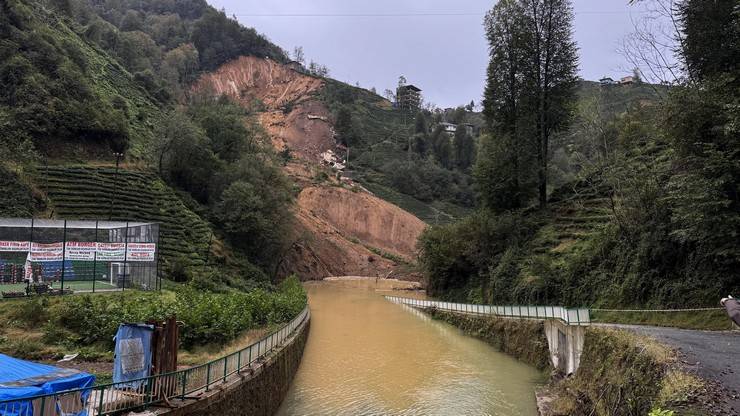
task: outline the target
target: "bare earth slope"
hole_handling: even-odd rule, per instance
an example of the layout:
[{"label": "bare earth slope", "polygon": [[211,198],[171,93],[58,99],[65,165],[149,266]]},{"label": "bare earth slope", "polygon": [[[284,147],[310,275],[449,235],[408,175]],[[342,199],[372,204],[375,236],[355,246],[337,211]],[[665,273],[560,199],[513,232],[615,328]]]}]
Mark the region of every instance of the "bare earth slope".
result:
[{"label": "bare earth slope", "polygon": [[319,165],[319,155],[326,150],[337,150],[329,110],[314,96],[324,86],[321,79],[305,75],[271,60],[252,57],[241,57],[200,78],[194,88],[229,95],[250,109],[261,108],[260,120],[269,134],[276,149],[289,148],[296,160],[288,164],[285,170],[302,188],[297,200],[294,244],[281,268],[284,273],[296,272],[304,279],[320,279],[327,276],[353,275],[402,277],[393,258],[414,259],[417,238],[426,226],[423,222],[411,214],[357,187],[351,190],[344,184],[332,179],[316,183],[312,177],[322,168],[331,177],[331,172]]}]

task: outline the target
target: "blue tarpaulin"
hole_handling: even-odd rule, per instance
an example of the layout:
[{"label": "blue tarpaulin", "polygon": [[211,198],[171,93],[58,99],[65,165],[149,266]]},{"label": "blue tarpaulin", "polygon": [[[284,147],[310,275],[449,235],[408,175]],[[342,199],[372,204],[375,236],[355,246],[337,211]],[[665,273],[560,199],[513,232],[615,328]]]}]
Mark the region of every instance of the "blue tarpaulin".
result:
[{"label": "blue tarpaulin", "polygon": [[142,385],[142,381],[134,381],[146,377],[150,375],[152,359],[151,346],[151,342],[154,328],[152,325],[136,324],[121,324],[118,329],[115,339],[115,350],[113,380],[116,383],[126,383],[118,386],[124,386],[136,389]]},{"label": "blue tarpaulin", "polygon": [[[67,390],[91,387],[95,381],[95,376],[77,370],[57,367],[18,359],[0,354],[0,416],[13,416],[18,415],[29,416],[33,415],[33,408],[30,400],[21,400],[36,396],[55,393]],[[81,402],[74,407],[80,410],[75,413],[65,413],[69,415],[85,416],[86,412],[82,410],[91,390],[84,390],[80,396]],[[13,400],[13,403],[2,403],[8,400]]]}]

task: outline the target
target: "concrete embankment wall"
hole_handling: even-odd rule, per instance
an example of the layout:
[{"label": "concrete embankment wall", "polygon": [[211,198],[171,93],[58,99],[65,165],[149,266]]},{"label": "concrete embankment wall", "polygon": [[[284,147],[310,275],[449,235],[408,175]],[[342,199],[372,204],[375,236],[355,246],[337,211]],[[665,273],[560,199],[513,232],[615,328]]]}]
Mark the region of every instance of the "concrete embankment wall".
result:
[{"label": "concrete embankment wall", "polygon": [[[602,328],[589,327],[584,330],[584,347],[580,357],[580,366],[574,375],[565,378],[556,376],[539,395],[540,414],[545,415],[600,416],[647,415],[654,406],[670,409],[673,401],[686,395],[671,380],[678,372],[673,351],[652,340],[628,332]],[[428,309],[432,317],[449,323],[462,329],[468,334],[484,340],[498,349],[542,370],[553,369],[546,334],[546,324],[541,321],[511,319],[461,314]]]},{"label": "concrete embankment wall", "polygon": [[544,323],[543,321],[506,319],[487,316],[477,316],[441,311],[433,308],[428,310],[432,317],[449,323],[462,329],[468,334],[484,340],[501,351],[506,353],[541,370],[550,368],[549,352]]},{"label": "concrete embankment wall", "polygon": [[266,358],[265,362],[251,373],[246,371],[239,377],[225,385],[214,388],[212,393],[207,394],[200,398],[166,413],[167,416],[201,415],[206,416],[271,416],[276,413],[289,388],[300,363],[309,332],[310,324],[310,319],[294,337],[289,340],[284,347]]}]

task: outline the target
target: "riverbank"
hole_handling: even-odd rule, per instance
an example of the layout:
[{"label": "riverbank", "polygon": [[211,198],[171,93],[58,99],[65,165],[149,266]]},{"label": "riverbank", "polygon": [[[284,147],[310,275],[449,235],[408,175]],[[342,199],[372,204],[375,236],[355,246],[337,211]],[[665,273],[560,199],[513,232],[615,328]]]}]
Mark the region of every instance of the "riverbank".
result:
[{"label": "riverbank", "polygon": [[330,282],[337,287],[343,287],[363,289],[388,290],[400,290],[415,291],[422,290],[423,286],[420,282],[412,281],[400,280],[392,278],[357,276],[334,276],[324,278],[323,281]]},{"label": "riverbank", "polygon": [[[692,374],[682,363],[678,352],[648,337],[617,329],[591,327],[586,330],[580,368],[573,376],[567,377],[554,373],[547,387],[538,392],[539,411],[542,416],[589,415],[608,416],[647,415],[655,409],[673,411],[675,415],[738,414],[720,404],[711,404],[722,395],[713,385]],[[426,311],[435,319],[447,322],[515,357],[543,371],[552,370],[542,322],[538,321],[475,316],[440,311],[432,309]]]}]

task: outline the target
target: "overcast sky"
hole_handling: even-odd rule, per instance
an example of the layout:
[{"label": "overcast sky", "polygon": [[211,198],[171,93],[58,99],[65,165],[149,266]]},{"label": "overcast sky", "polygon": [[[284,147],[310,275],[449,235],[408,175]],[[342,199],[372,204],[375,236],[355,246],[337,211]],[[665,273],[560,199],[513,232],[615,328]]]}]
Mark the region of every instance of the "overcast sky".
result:
[{"label": "overcast sky", "polygon": [[[275,1],[253,0],[206,0],[213,6],[237,17],[242,24],[253,27],[287,51],[298,45],[303,46],[306,58],[328,66],[331,77],[367,88],[375,87],[380,94],[387,88],[394,88],[400,74],[421,88],[425,99],[443,108],[468,103],[472,100],[479,102],[482,96],[487,60],[487,48],[482,25],[483,16],[496,2],[492,0],[468,0],[453,2],[449,0],[377,0],[370,2],[343,0],[287,0]],[[575,18],[575,38],[580,49],[580,75],[587,80],[596,80],[606,75],[616,78],[630,73],[630,66],[618,52],[623,38],[633,30],[633,20],[640,19],[643,13],[637,6],[628,6],[628,0],[574,0]]]}]

